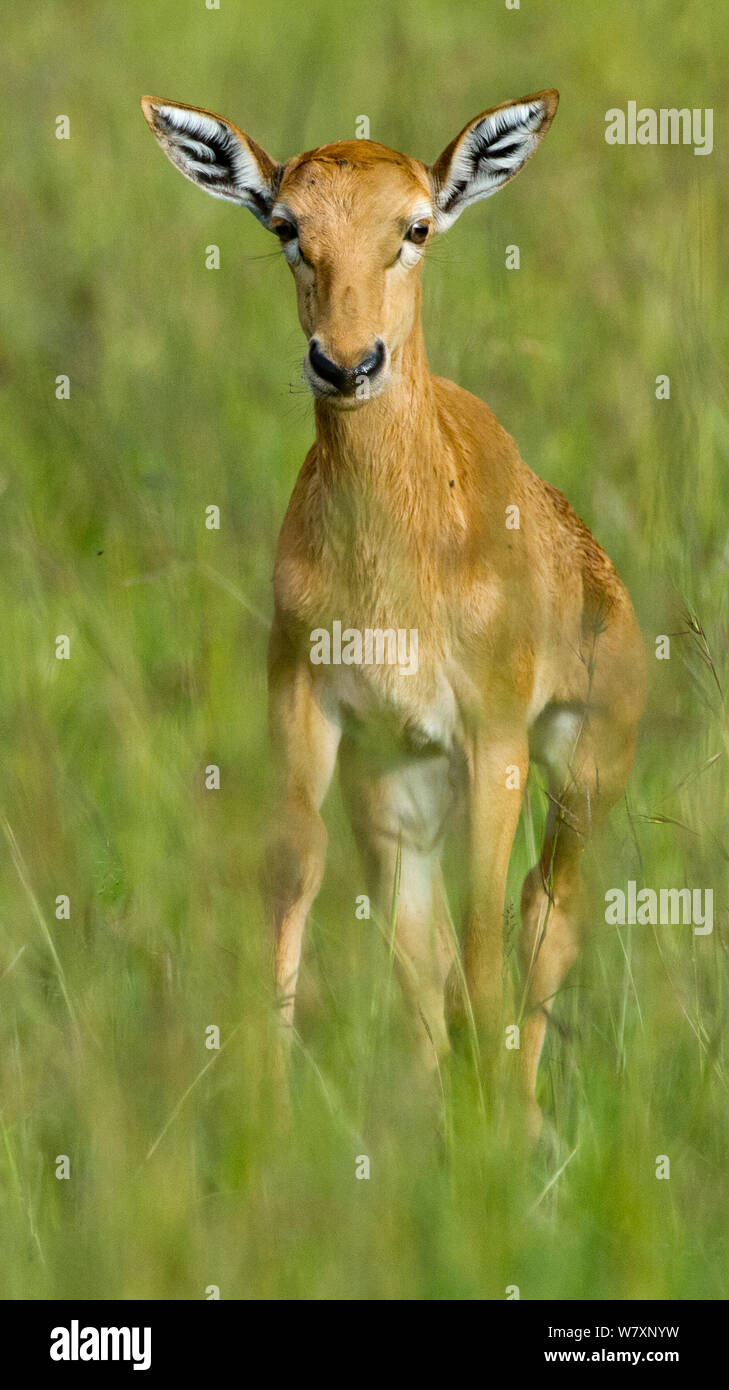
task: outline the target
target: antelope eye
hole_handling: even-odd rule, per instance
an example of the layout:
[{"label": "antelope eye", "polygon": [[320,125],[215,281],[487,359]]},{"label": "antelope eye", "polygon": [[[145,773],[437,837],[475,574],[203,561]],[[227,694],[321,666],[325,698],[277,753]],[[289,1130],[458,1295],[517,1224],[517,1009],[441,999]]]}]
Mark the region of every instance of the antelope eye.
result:
[{"label": "antelope eye", "polygon": [[299,235],[296,226],[290,221],[283,220],[273,225],[272,230],[281,242],[285,243],[294,239]]},{"label": "antelope eye", "polygon": [[417,245],[423,244],[427,238],[429,230],[429,224],[425,221],[418,221],[412,225],[406,235],[406,239]]}]

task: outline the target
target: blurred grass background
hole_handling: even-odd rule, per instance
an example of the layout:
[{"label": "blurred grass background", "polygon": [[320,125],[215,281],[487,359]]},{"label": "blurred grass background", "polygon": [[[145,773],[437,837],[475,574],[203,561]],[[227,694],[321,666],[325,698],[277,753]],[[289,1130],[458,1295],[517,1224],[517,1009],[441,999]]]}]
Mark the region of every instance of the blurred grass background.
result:
[{"label": "blurred grass background", "polygon": [[[523,1298],[718,1299],[727,1295],[729,823],[725,702],[729,596],[725,229],[728,221],[724,91],[729,35],[721,13],[697,2],[530,3],[510,12],[500,0],[370,4],[363,8],[225,1],[213,12],[200,0],[49,3],[6,10],[2,72],[8,122],[0,283],[2,424],[0,593],[2,770],[0,1006],[0,1294],[8,1298],[202,1298],[211,1284],[226,1298],[499,1299],[516,1283]],[[491,104],[554,84],[562,98],[551,134],[522,180],[464,217],[433,251],[425,275],[425,320],[431,367],[486,398],[533,468],[563,490],[609,552],[632,591],[651,654],[657,633],[672,633],[671,661],[652,661],[649,711],[628,798],[588,857],[592,910],[582,959],[562,995],[541,1070],[541,1096],[559,1134],[559,1149],[523,1172],[466,1091],[449,1101],[447,1154],[436,1145],[376,926],[353,916],[359,878],[336,790],[330,800],[331,854],[305,953],[294,1129],[282,1138],[274,1125],[264,1066],[272,1000],[257,875],[269,785],[264,670],[274,542],[295,477],[313,435],[312,408],[297,379],[303,346],[287,267],[255,219],[192,189],[163,160],[138,110],[144,91],[216,109],[243,127],[277,158],[354,133],[356,116],[368,114],[373,138],[431,161],[470,117]],[[689,928],[606,928],[602,894],[632,878],[651,886],[714,889],[714,935],[695,938]],[[605,145],[604,111],[632,99],[645,106],[715,107],[715,152]],[[509,936],[529,851],[521,828],[510,873]],[[534,781],[528,801],[538,830],[544,797]],[[204,768],[221,766],[221,790],[205,791]],[[521,270],[505,271],[505,246],[520,245]],[[207,1025],[221,1027],[222,1051],[205,1050]],[[655,1180],[656,1155],[671,1157],[671,1181]],[[657,374],[671,376],[671,400],[655,400]],[[221,507],[220,531],[204,528],[206,505]],[[71,660],[55,660],[56,635],[70,636]],[[370,1156],[371,1180],[355,1180],[355,1157]],[[71,377],[71,400],[55,400],[57,375]],[[71,140],[55,139],[56,115],[70,116]],[[204,268],[208,244],[221,247],[221,270]],[[70,896],[70,921],[55,919],[56,895]],[[56,1180],[57,1154],[71,1158],[71,1180]]]}]

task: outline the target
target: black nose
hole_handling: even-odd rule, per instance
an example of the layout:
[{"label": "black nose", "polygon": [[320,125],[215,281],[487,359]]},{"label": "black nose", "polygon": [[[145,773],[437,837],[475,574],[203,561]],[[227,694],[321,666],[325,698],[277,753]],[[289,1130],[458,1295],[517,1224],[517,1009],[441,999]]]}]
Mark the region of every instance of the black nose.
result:
[{"label": "black nose", "polygon": [[322,352],[316,339],[312,339],[309,348],[309,358],[312,368],[319,377],[333,386],[340,394],[353,396],[362,378],[372,382],[381,369],[385,360],[385,346],[381,339],[377,339],[373,349],[355,367],[341,367]]}]

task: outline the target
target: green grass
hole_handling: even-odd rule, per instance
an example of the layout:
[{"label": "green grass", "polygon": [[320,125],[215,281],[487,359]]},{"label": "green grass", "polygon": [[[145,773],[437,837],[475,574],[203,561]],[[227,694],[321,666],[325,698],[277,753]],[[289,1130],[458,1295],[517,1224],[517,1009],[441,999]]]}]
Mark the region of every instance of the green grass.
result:
[{"label": "green grass", "polygon": [[[726,24],[701,3],[483,4],[261,5],[88,2],[7,12],[3,91],[11,117],[2,231],[0,384],[4,403],[0,575],[2,774],[0,1009],[0,1294],[21,1297],[203,1298],[212,1283],[228,1298],[499,1299],[516,1283],[523,1298],[725,1298],[729,1197],[728,859],[729,498],[725,361],[729,305],[719,257],[729,184],[720,98],[729,57]],[[329,802],[331,857],[306,948],[291,1133],[277,1131],[265,1074],[272,997],[257,874],[270,787],[264,672],[273,549],[285,505],[312,435],[312,405],[295,384],[303,348],[288,271],[253,218],[195,192],[162,159],[137,107],[143,91],[212,107],[238,122],[277,157],[352,134],[358,114],[370,115],[372,137],[431,160],[470,117],[492,103],[554,84],[563,98],[553,130],[523,179],[458,222],[425,267],[425,323],[431,366],[487,399],[533,468],[565,491],[626,578],[646,634],[651,670],[649,709],[629,795],[588,857],[591,911],[582,959],[559,1000],[539,1084],[560,1142],[524,1171],[458,1076],[448,1102],[446,1150],[437,1143],[377,927],[353,915],[359,877],[336,789]],[[717,107],[715,154],[702,159],[683,148],[608,148],[603,139],[605,110],[633,99],[648,106]],[[632,877],[647,885],[713,887],[717,921],[709,938],[682,928],[607,928],[602,894]],[[529,861],[522,825],[509,878],[512,904]],[[670,662],[650,657],[657,633],[674,633]],[[504,270],[504,247],[521,246],[521,271]],[[671,375],[671,401],[655,400],[655,376]],[[204,507],[221,506],[221,531],[205,530]],[[57,114],[71,116],[71,141],[54,139]],[[221,790],[204,790],[207,764],[220,764]],[[221,270],[203,268],[207,244],[221,246]],[[207,1025],[221,1027],[221,1053],[205,1050]],[[71,400],[55,401],[55,377],[71,376]],[[671,1157],[671,1181],[655,1180],[656,1155]],[[56,895],[69,894],[71,921],[55,919]],[[56,635],[70,636],[71,660],[55,660]],[[370,1181],[355,1180],[356,1155],[370,1156]],[[70,1181],[55,1179],[57,1154],[71,1158]],[[529,797],[539,826],[544,798],[535,782]]]}]

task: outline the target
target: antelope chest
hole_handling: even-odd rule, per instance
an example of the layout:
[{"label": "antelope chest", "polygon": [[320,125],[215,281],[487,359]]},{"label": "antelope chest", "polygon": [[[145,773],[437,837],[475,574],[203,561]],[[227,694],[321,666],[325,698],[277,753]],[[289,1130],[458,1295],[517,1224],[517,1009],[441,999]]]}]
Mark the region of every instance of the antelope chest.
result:
[{"label": "antelope chest", "polygon": [[447,752],[453,747],[458,725],[458,707],[451,678],[451,662],[448,656],[438,659],[423,641],[420,629],[345,627],[335,619],[330,629],[321,628],[312,630],[309,656],[314,674],[328,705],[334,706],[347,725],[368,740],[401,743],[414,752],[435,744]]},{"label": "antelope chest", "polygon": [[476,707],[480,699],[476,683],[481,661],[472,655],[484,649],[482,638],[505,613],[499,584],[483,570],[463,578],[456,551],[452,551],[448,586],[436,581],[438,542],[432,543],[424,560],[423,547],[410,536],[357,526],[344,547],[338,534],[321,526],[326,539],[315,561],[304,568],[281,555],[276,569],[276,597],[279,614],[312,673],[323,704],[373,743],[378,738],[416,750],[435,745],[449,752],[462,742],[463,710]]}]

